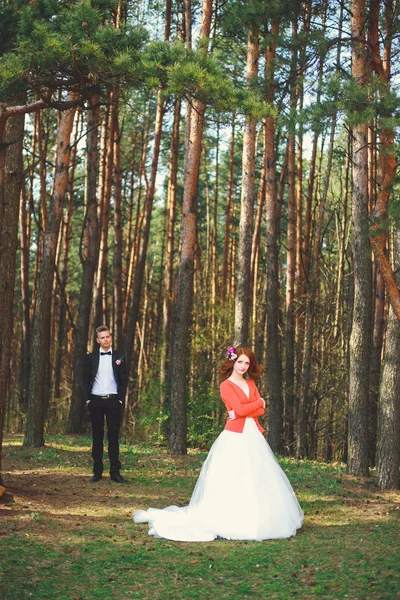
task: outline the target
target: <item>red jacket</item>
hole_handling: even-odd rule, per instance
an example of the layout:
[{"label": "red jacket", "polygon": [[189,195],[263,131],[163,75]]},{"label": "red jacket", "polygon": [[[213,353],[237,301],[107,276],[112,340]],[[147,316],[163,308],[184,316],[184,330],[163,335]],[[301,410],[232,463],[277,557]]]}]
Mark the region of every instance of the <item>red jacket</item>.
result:
[{"label": "red jacket", "polygon": [[258,389],[253,380],[247,379],[246,381],[249,387],[249,399],[240,387],[228,379],[220,384],[220,391],[221,397],[228,411],[233,409],[237,418],[230,420],[228,416],[224,429],[241,433],[244,427],[246,417],[254,419],[259,430],[263,432],[264,430],[259,423],[257,417],[264,414],[264,403],[260,396]]}]

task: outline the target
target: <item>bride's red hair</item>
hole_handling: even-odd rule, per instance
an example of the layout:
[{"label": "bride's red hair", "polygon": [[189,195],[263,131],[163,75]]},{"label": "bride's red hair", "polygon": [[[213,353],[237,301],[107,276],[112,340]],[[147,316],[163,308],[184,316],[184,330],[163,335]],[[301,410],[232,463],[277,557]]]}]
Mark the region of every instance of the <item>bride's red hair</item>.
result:
[{"label": "bride's red hair", "polygon": [[264,366],[258,365],[257,360],[253,351],[249,347],[243,346],[236,346],[235,351],[237,358],[233,360],[226,358],[220,368],[219,373],[221,383],[228,378],[229,378],[233,371],[233,366],[239,356],[244,355],[248,357],[250,361],[250,365],[248,370],[245,376],[253,380],[259,380]]}]

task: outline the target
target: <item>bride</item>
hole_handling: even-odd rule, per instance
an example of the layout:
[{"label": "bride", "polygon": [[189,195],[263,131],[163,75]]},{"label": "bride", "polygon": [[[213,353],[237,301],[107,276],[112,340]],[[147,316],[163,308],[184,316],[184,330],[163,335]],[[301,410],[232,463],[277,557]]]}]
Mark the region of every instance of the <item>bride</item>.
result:
[{"label": "bride", "polygon": [[265,404],[254,381],[260,378],[262,367],[258,365],[254,354],[249,347],[230,347],[220,371],[220,393],[229,415],[224,429],[212,446],[202,468],[188,507],[171,506],[161,509],[136,510],[133,518],[136,523],[149,522],[149,535],[179,541],[211,541],[218,538],[245,540],[260,540],[292,537],[302,525],[304,515],[288,479],[276,460],[267,442],[262,434],[264,430],[258,422],[258,416],[264,414]]}]

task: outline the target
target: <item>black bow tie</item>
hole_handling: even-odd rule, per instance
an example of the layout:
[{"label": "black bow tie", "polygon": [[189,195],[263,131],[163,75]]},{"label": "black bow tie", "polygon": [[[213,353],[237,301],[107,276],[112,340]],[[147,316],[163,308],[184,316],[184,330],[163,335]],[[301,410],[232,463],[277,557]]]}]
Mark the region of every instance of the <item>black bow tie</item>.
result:
[{"label": "black bow tie", "polygon": [[100,352],[101,356],[106,355],[112,355],[112,351],[107,351],[109,352]]}]

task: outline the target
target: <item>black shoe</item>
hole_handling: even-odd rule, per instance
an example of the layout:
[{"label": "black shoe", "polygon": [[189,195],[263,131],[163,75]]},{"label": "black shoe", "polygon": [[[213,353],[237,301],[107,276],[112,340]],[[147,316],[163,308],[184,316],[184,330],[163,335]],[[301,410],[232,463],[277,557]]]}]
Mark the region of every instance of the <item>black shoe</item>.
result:
[{"label": "black shoe", "polygon": [[100,475],[96,475],[92,476],[92,477],[90,481],[93,482],[97,482],[101,480],[102,478],[102,476]]},{"label": "black shoe", "polygon": [[116,473],[110,475],[111,480],[116,482],[119,483],[127,483],[129,482],[118,473]]}]

